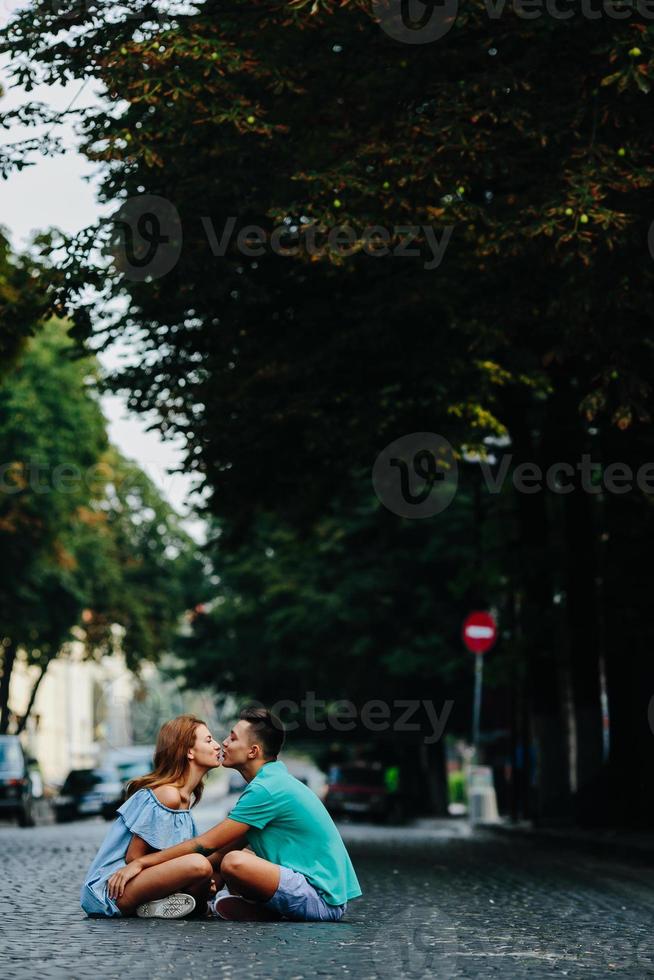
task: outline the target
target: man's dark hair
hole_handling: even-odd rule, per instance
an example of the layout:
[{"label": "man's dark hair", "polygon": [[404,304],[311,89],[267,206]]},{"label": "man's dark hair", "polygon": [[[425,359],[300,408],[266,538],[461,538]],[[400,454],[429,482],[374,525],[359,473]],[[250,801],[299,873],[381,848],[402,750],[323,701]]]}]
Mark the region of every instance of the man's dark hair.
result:
[{"label": "man's dark hair", "polygon": [[262,747],[266,759],[275,759],[283,747],[285,736],[285,732],[283,724],[280,719],[269,710],[264,707],[250,706],[243,709],[240,714],[240,719],[250,723],[256,734],[256,740]]}]

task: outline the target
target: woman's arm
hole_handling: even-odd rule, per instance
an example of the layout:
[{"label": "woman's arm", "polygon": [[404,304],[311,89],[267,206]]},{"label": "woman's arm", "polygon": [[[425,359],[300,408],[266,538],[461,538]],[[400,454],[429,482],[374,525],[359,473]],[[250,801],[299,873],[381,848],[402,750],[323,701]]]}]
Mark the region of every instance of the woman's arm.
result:
[{"label": "woman's arm", "polygon": [[134,834],[127,850],[125,858],[125,863],[130,863],[135,860],[139,859],[152,852],[152,847],[138,835]]},{"label": "woman's arm", "polygon": [[[152,791],[160,802],[170,809],[180,809],[182,801],[180,792],[177,787],[165,783],[163,786],[157,787]],[[134,833],[126,854],[125,859],[126,864],[143,857],[147,854],[152,853],[155,849],[140,837]]]},{"label": "woman's arm", "polygon": [[127,883],[143,870],[172,859],[194,853],[198,853],[207,856],[220,849],[232,844],[247,833],[249,825],[226,819],[205,833],[173,847],[154,852],[134,860],[112,875],[108,881],[108,896],[113,899],[120,898]]}]

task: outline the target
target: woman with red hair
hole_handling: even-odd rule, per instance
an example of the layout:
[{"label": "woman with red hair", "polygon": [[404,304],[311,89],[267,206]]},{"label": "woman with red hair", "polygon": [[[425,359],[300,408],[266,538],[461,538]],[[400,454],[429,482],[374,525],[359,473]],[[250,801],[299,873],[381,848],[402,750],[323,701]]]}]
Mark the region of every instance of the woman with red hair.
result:
[{"label": "woman with red hair", "polygon": [[107,881],[117,869],[146,854],[178,844],[198,835],[191,808],[200,801],[206,773],[220,765],[220,747],[203,721],[191,715],[182,715],[165,723],[159,731],[154,758],[154,771],[130,782],[127,801],[121,807],[88,872],[80,893],[81,906],[88,915],[107,916],[145,915],[167,918],[179,918],[192,912],[198,899],[207,898],[214,869],[209,860],[200,854],[191,854],[172,860],[138,876],[116,902],[107,894]]}]

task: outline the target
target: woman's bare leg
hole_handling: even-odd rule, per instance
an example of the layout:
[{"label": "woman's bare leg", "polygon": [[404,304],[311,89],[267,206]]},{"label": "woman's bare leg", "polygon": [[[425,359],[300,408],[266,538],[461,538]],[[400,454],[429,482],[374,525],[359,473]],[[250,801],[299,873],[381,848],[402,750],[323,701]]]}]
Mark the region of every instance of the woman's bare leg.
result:
[{"label": "woman's bare leg", "polygon": [[195,916],[201,916],[207,914],[207,902],[213,896],[213,891],[212,887],[213,883],[211,878],[202,881],[196,884],[186,885],[183,889],[184,893],[191,895],[196,900],[196,908],[192,915]]},{"label": "woman's bare leg", "polygon": [[179,891],[186,891],[192,887],[201,887],[204,882],[208,885],[214,871],[208,859],[198,854],[192,854],[170,860],[151,868],[146,869],[128,882],[122,896],[115,902],[123,915],[131,915],[141,903],[165,897]]}]

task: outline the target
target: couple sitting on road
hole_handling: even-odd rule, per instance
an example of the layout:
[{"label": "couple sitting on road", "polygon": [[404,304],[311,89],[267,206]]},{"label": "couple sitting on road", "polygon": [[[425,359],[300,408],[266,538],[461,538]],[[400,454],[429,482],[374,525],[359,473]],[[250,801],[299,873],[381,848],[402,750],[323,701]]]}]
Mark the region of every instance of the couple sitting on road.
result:
[{"label": "couple sitting on road", "polygon": [[240,771],[248,785],[225,820],[198,836],[190,804],[199,802],[207,772],[221,765],[220,747],[203,721],[186,714],[165,723],[158,734],[153,773],[131,782],[128,799],[120,808],[89,870],[80,895],[81,906],[88,915],[180,918],[194,912],[237,921],[293,920],[298,921],[337,921],[345,914],[348,901],[362,895],[356,875],[338,830],[321,801],[277,759],[285,738],[281,721],[265,708],[246,708],[223,743],[222,765]]}]

